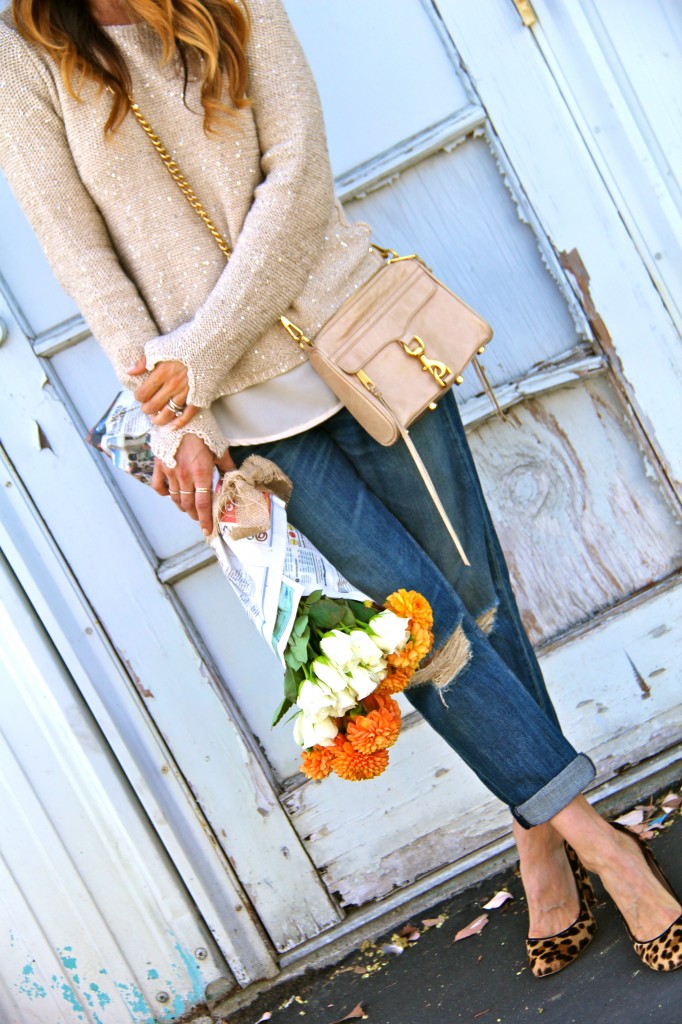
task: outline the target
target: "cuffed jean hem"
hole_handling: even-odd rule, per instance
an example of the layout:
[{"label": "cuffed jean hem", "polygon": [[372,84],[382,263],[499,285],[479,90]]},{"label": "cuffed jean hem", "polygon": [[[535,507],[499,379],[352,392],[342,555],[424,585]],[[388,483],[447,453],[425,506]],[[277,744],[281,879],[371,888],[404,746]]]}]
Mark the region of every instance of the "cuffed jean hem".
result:
[{"label": "cuffed jean hem", "polygon": [[514,816],[524,828],[529,828],[546,822],[565,807],[591,783],[596,775],[595,767],[588,756],[580,752],[562,771],[530,798],[512,809]]}]

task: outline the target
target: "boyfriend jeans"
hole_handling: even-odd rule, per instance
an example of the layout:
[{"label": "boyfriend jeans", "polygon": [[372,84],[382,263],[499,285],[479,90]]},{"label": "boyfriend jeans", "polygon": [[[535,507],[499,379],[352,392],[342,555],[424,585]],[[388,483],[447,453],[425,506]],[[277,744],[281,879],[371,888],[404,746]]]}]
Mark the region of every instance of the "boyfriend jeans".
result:
[{"label": "boyfriend jeans", "polygon": [[288,517],[348,579],[380,604],[397,588],[418,590],[430,602],[434,615],[434,651],[432,660],[405,692],[407,699],[526,828],[545,822],[564,807],[594,779],[595,769],[587,755],[576,752],[562,733],[533,650],[522,625],[504,559],[480,484],[454,397],[450,391],[435,411],[426,413],[411,427],[411,434],[471,563],[467,568],[460,559],[404,443],[384,448],[372,439],[345,409],[316,427],[283,440],[230,449],[237,466],[251,453],[273,460],[294,482]]}]

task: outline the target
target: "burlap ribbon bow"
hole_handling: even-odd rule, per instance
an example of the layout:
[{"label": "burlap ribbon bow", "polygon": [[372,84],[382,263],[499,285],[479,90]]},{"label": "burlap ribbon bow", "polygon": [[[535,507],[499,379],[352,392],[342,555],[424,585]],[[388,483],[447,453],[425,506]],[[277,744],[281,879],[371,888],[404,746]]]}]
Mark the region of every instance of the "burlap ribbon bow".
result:
[{"label": "burlap ribbon bow", "polygon": [[250,455],[239,469],[225,474],[220,492],[213,495],[213,530],[211,540],[217,535],[221,516],[229,506],[234,506],[233,514],[237,520],[230,527],[230,536],[236,540],[258,533],[267,531],[270,525],[270,513],[269,502],[264,495],[274,494],[287,504],[292,492],[293,486],[290,480],[273,462],[257,455]]}]

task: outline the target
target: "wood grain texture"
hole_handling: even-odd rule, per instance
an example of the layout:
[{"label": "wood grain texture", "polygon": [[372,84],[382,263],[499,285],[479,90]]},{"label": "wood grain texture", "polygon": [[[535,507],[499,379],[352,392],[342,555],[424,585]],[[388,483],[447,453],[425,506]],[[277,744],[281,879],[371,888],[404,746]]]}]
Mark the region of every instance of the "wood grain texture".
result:
[{"label": "wood grain texture", "polygon": [[524,622],[534,643],[545,640],[677,569],[682,563],[682,530],[659,489],[655,475],[639,448],[627,415],[606,379],[602,376],[514,407],[523,425],[519,429],[491,420],[472,434],[470,440],[516,588]]}]

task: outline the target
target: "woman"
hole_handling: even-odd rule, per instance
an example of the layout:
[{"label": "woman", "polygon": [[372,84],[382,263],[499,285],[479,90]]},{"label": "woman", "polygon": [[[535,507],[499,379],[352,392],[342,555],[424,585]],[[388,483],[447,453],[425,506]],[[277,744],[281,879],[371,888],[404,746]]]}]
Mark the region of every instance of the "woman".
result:
[{"label": "woman", "polygon": [[[317,378],[300,350],[276,322],[282,312],[311,336],[381,264],[366,224],[349,225],[334,197],[319,100],[311,74],[279,0],[213,0],[15,0],[0,20],[0,138],[3,167],[65,289],[73,296],[120,377],[151,416],[155,487],[210,531],[210,484],[214,465],[226,470],[255,450],[277,462],[295,482],[290,517],[350,579],[379,600],[398,585],[420,590],[435,608],[435,652],[421,683],[405,695],[511,810],[530,916],[528,954],[537,976],[558,971],[583,951],[594,933],[590,887],[581,865],[599,874],[629,928],[636,952],[651,966],[666,971],[682,965],[680,905],[650,864],[648,851],[634,837],[603,822],[580,793],[595,777],[592,763],[563,737],[510,589],[505,563],[482,495],[452,395],[411,431],[473,564],[467,570],[458,559],[402,444],[384,450],[370,439]],[[129,108],[129,95],[172,153],[233,250],[228,263],[173,181]]]}]

